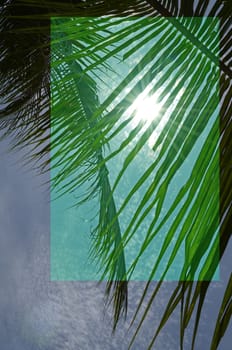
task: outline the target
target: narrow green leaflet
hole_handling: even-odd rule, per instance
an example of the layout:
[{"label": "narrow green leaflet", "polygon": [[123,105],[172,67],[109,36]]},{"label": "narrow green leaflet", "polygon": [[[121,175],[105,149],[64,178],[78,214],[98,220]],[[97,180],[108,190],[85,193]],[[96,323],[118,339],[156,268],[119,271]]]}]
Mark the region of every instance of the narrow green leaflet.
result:
[{"label": "narrow green leaflet", "polygon": [[[218,59],[219,45],[218,22],[215,18],[176,19],[135,17],[131,18],[89,17],[64,18],[52,18],[51,25],[51,119],[52,123],[51,142],[51,176],[52,186],[51,219],[51,277],[55,280],[145,280],[206,280],[212,245],[215,241],[214,249],[219,249],[219,69]],[[214,280],[218,278],[219,253],[218,260],[213,272]],[[193,41],[191,29],[194,25],[195,34]]]}]

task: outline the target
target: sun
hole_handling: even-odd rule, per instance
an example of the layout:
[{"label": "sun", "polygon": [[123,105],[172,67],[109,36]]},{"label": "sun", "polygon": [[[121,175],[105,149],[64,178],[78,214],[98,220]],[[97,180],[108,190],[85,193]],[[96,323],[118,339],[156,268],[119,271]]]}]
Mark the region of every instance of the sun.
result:
[{"label": "sun", "polygon": [[[156,123],[152,127],[153,131],[148,141],[148,147],[153,148],[158,138],[168,122],[172,113],[176,108],[179,103],[181,97],[185,91],[184,87],[179,91],[171,105],[167,106],[167,101],[168,97],[160,99],[162,91],[158,90],[151,94],[151,86],[147,86],[144,90],[133,102],[130,106],[127,111],[127,115],[132,116],[131,122],[129,127],[133,129],[139,124],[143,124],[138,134],[138,137],[148,128],[154,120]],[[175,83],[178,84],[178,81]]]},{"label": "sun", "polygon": [[163,115],[163,103],[161,103],[159,98],[160,94],[158,92],[152,93],[154,94],[149,93],[148,89],[145,89],[133,102],[127,111],[127,115],[133,116],[130,124],[130,128],[134,129],[138,124],[142,124],[142,127],[139,133],[138,136],[139,137],[140,132],[142,133],[149,127],[152,122],[156,120],[157,124],[153,132],[148,141],[149,148],[152,148],[158,136],[166,121],[166,119]]},{"label": "sun", "polygon": [[141,93],[132,104],[130,107],[130,113],[131,111],[134,115],[132,123],[134,127],[135,126],[140,122],[147,126],[156,118],[159,117],[159,116],[162,106],[160,102],[158,102],[158,98],[157,94],[154,94],[150,96]]}]

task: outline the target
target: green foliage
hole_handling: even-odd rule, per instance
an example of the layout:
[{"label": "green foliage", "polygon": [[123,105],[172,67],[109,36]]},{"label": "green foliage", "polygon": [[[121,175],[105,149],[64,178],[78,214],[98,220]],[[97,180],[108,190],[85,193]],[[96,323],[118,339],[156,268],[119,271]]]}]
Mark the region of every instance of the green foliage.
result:
[{"label": "green foliage", "polygon": [[[100,205],[98,225],[94,233],[93,255],[100,259],[104,277],[108,276],[107,294],[113,293],[114,303],[114,329],[127,304],[127,281],[146,250],[171,217],[175,217],[165,235],[164,243],[151,271],[150,277],[133,319],[137,319],[142,304],[159,265],[167,250],[171,247],[168,264],[142,315],[131,344],[139,331],[154,299],[183,242],[185,243],[185,258],[178,284],[172,295],[161,319],[160,324],[150,343],[151,349],[158,334],[177,306],[181,303],[180,340],[182,349],[185,331],[196,309],[195,324],[192,345],[193,349],[203,305],[211,281],[229,240],[228,226],[231,213],[228,147],[231,87],[229,81],[231,74],[228,64],[230,42],[226,6],[216,1],[210,10],[207,1],[199,1],[194,8],[192,0],[186,6],[183,1],[179,6],[175,1],[150,1],[146,3],[138,1],[133,4],[129,1],[123,5],[119,3],[116,9],[111,2],[103,8],[94,2],[82,3],[71,15],[79,18],[59,18],[59,12],[71,16],[63,3],[57,1],[57,10],[53,19],[52,56],[51,106],[53,116],[51,128],[52,137],[51,154],[53,187],[60,190],[60,195],[90,183],[79,204],[98,196]],[[48,84],[49,74],[46,48],[48,40],[42,29],[35,36],[35,28],[42,28],[53,11],[40,18],[41,12],[46,11],[41,4],[39,24],[33,25],[31,17],[27,28],[18,23],[14,28],[8,27],[9,32],[1,44],[4,55],[0,65],[8,68],[0,75],[3,79],[2,93],[7,107],[1,111],[2,125],[9,132],[18,130],[19,144],[32,143],[43,148],[34,154],[41,157],[49,151],[47,130],[49,123],[46,111],[48,104]],[[147,86],[151,95],[159,90],[159,101],[163,103],[162,114],[148,126],[139,123],[113,151],[108,146],[127,128],[134,115],[125,118],[124,112]],[[118,208],[115,201],[115,193],[120,186],[127,170],[143,149],[165,115],[168,117],[153,145],[154,160],[143,172],[124,199]],[[108,94],[103,102],[99,103],[97,82],[105,83],[105,71],[114,74],[114,69],[108,63],[113,56],[121,60],[131,60],[145,45],[149,48],[130,71]],[[161,216],[170,184],[204,133],[207,124],[211,126],[210,131],[198,153],[189,176],[176,195],[166,213]],[[227,285],[215,328],[211,348],[216,349],[228,326],[231,307],[231,279]],[[152,212],[152,217],[143,242],[131,266],[126,268],[124,250],[144,221]],[[144,183],[148,183],[141,201],[136,208],[125,231],[121,233],[120,218]],[[108,163],[125,152],[127,154],[113,184],[110,183]],[[13,60],[7,63],[10,56],[13,28],[20,39],[19,57],[24,57],[18,62]],[[219,112],[219,97],[221,122],[220,126],[221,144],[220,176],[221,188],[220,223],[218,218],[219,206],[219,125],[217,116]],[[32,47],[27,50],[23,41],[27,29]],[[126,18],[119,17],[119,13],[138,15],[152,14],[148,18],[131,16]],[[218,59],[219,51],[217,33],[221,25],[220,63]],[[110,21],[108,17],[96,17],[103,13],[114,15]],[[26,57],[29,64],[20,72]],[[31,1],[28,13],[36,6]],[[173,246],[172,239],[177,232],[177,239]],[[218,232],[219,228],[221,233],[219,250]],[[129,147],[135,142],[135,147]]]}]

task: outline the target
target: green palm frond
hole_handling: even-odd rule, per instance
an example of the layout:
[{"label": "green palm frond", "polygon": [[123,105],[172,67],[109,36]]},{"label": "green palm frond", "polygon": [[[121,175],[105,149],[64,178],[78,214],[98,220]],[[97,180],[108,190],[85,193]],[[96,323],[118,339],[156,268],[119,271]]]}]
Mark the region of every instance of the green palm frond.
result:
[{"label": "green palm frond", "polygon": [[[117,249],[121,242],[121,232],[118,219],[110,228],[109,224],[116,215],[116,208],[108,175],[108,170],[103,156],[104,136],[97,126],[101,120],[101,116],[95,119],[91,118],[93,114],[100,106],[97,96],[96,83],[88,74],[83,75],[82,58],[78,64],[75,54],[75,49],[84,51],[85,49],[80,41],[80,46],[75,47],[76,43],[72,38],[72,33],[63,39],[66,21],[58,20],[56,24],[58,30],[52,38],[53,47],[52,52],[55,56],[53,60],[61,63],[52,68],[52,106],[51,145],[53,166],[51,171],[55,189],[74,173],[81,169],[78,179],[78,185],[84,184],[87,180],[91,182],[90,187],[80,202],[84,202],[99,194],[100,207],[98,228],[95,228],[92,251],[94,257],[101,261],[104,267],[105,253],[113,248]],[[126,273],[124,252],[122,251],[115,264],[110,274],[106,292],[110,296],[113,282],[115,281],[113,295],[115,307],[115,327],[122,311],[127,311],[127,282],[123,280]],[[97,40],[102,40],[100,36],[88,34],[88,43],[95,44]],[[67,182],[61,189],[67,192]],[[95,21],[92,28],[96,26]],[[58,172],[55,171],[58,166]],[[101,233],[106,231],[105,235]],[[65,113],[64,118],[61,116]]]},{"label": "green palm frond", "polygon": [[[55,12],[53,2],[48,2],[37,9],[33,2],[25,1],[23,9],[19,13],[17,7],[6,6],[5,13],[17,14],[24,20],[29,16],[27,28],[12,18],[6,28],[9,32],[1,44],[3,55],[0,65],[4,69],[2,91],[7,106],[1,112],[2,127],[18,132],[20,143],[31,143],[44,148],[36,155],[41,156],[49,151],[47,129],[50,125],[48,111],[48,83],[49,77],[47,47],[49,37],[45,29],[49,17],[54,14],[53,29],[56,34],[52,41],[52,106],[53,110],[51,159],[54,188],[59,190],[60,195],[77,189],[88,183],[88,187],[79,202],[98,196],[100,205],[99,222],[93,234],[93,255],[100,259],[104,278],[108,276],[107,294],[112,293],[115,307],[114,328],[127,304],[127,286],[126,277],[130,277],[152,242],[162,230],[166,230],[164,243],[151,269],[148,282],[134,317],[136,319],[162,259],[169,249],[168,264],[147,305],[132,340],[132,344],[181,246],[185,242],[185,262],[179,277],[179,282],[171,296],[158,328],[150,344],[151,349],[157,336],[177,306],[181,303],[180,340],[182,348],[186,329],[196,309],[195,324],[192,343],[193,349],[205,298],[219,261],[223,255],[230,237],[231,200],[230,191],[231,185],[230,166],[231,162],[228,150],[231,145],[230,128],[231,105],[230,62],[231,33],[230,24],[231,9],[228,2],[188,1],[162,1],[150,0],[120,3],[95,1],[72,3],[72,12],[63,2],[57,2]],[[133,113],[126,117],[124,113],[146,88],[151,95],[158,92],[158,102],[162,104],[162,113],[148,126],[140,123],[129,132],[126,140],[120,138],[133,120]],[[158,135],[152,148],[154,156],[153,161],[144,169],[119,206],[114,199],[128,170],[141,153],[156,130]],[[165,214],[162,214],[170,185],[202,136],[208,123],[210,130],[198,154],[187,179],[182,185]],[[210,348],[216,349],[229,324],[231,280],[225,292]],[[145,237],[130,266],[126,266],[124,251],[143,224],[150,217]],[[109,89],[107,72],[116,78],[114,66],[108,64],[113,59],[123,62],[137,58],[136,64]],[[120,220],[138,193],[142,195],[123,232],[120,227]],[[110,179],[109,163],[121,157],[123,161],[114,181]],[[21,40],[17,51],[22,60],[17,61],[12,53],[12,36],[15,32]],[[109,91],[103,102],[99,103],[98,88],[99,83]],[[217,216],[219,193],[213,189],[219,188],[219,135],[220,139],[220,222]],[[23,43],[25,36],[32,38],[28,50]],[[217,116],[220,101],[220,136]],[[10,20],[3,18],[0,23],[5,26]],[[178,236],[174,245],[171,240],[176,232]],[[217,36],[220,24],[220,49]],[[148,47],[147,51],[141,56],[142,47]],[[60,19],[59,14],[73,17]],[[174,217],[170,227],[166,229],[168,222]],[[26,57],[28,63],[21,71]],[[161,130],[158,123],[165,120]],[[34,23],[29,13],[35,14]],[[218,237],[220,227],[220,253]],[[204,263],[199,263],[207,256]]]},{"label": "green palm frond", "polygon": [[[109,57],[122,54],[123,59],[128,59],[145,44],[149,44],[150,49],[124,79],[113,90],[101,105],[93,114],[94,121],[105,111],[106,123],[98,123],[106,137],[106,143],[120,132],[127,126],[127,120],[122,119],[122,113],[155,78],[160,73],[160,79],[154,82],[150,91],[151,95],[166,84],[160,95],[160,100],[167,97],[163,108],[164,114],[173,102],[181,87],[185,86],[185,90],[158,139],[153,147],[154,152],[160,147],[159,155],[134,186],[115,215],[107,218],[107,228],[101,227],[99,234],[106,233],[109,226],[113,227],[133,196],[159,165],[160,167],[140,203],[122,237],[122,243],[111,252],[105,244],[105,250],[100,252],[105,264],[105,272],[114,272],[115,265],[124,248],[151,210],[156,209],[154,217],[149,227],[143,244],[128,272],[132,273],[137,263],[154,237],[162,228],[186,195],[187,197],[168,233],[163,246],[153,268],[149,279],[152,280],[161,260],[170,244],[173,236],[178,227],[183,226],[162,279],[173,261],[183,240],[185,240],[186,255],[189,255],[189,264],[186,260],[180,279],[193,281],[202,258],[213,239],[214,243],[199,277],[203,281],[212,279],[219,260],[217,248],[219,243],[215,234],[219,226],[216,210],[218,198],[217,191],[212,198],[212,189],[218,187],[217,167],[219,162],[216,144],[211,141],[218,138],[218,120],[214,122],[209,135],[199,155],[188,181],[184,184],[169,211],[159,225],[155,228],[161,212],[169,184],[175,174],[188,156],[208,122],[217,110],[219,98],[217,85],[219,80],[219,71],[217,63],[218,42],[209,50],[202,42],[202,36],[213,42],[215,34],[210,32],[212,27],[199,19],[198,37],[187,30],[192,25],[192,19],[181,21],[171,18],[165,22],[158,17],[157,21],[140,18],[134,19],[124,28],[119,27],[116,21],[116,30],[112,30],[113,20],[104,23],[104,27],[99,23],[98,29],[101,34],[102,26],[107,33],[100,43],[88,44],[87,49],[79,52],[70,59],[84,60],[87,53],[95,61],[85,67],[84,73],[89,74],[106,63]],[[128,139],[130,143],[140,131],[140,137],[137,143],[137,147],[130,150],[124,161],[122,169],[116,178],[110,198],[116,190],[128,168],[151,136],[158,124],[156,119],[143,133],[140,124],[135,133],[131,132]],[[203,302],[210,282],[198,282],[190,306],[195,305],[199,301],[193,340],[193,347]],[[172,311],[192,287],[192,283],[187,284],[188,288],[183,288],[185,281],[179,285],[173,296],[175,305],[168,305],[158,330],[159,331],[167,320]],[[107,156],[107,162],[128,148],[129,142],[123,141],[117,150]],[[186,305],[182,317],[185,321],[181,329],[186,328],[192,314]],[[92,27],[88,27],[88,18],[85,24],[86,31],[91,35]],[[139,75],[141,80],[132,86],[131,82]],[[149,303],[137,331],[138,331],[149,309]],[[131,48],[131,35],[133,31],[133,40],[137,45]],[[71,181],[71,190],[80,183]],[[149,285],[149,282],[138,308],[139,310]],[[127,89],[128,93],[121,94],[121,101],[118,93]],[[152,296],[153,300],[159,288],[160,283]],[[209,234],[204,235],[205,227],[208,227]],[[110,199],[105,197],[103,202],[109,203]],[[115,131],[114,124],[121,120]],[[157,42],[153,44],[154,37],[157,36]],[[183,343],[184,330],[180,338]],[[98,163],[93,172],[100,168]],[[146,73],[142,76],[143,69],[147,69]],[[182,151],[176,156],[179,147]],[[151,342],[152,346],[158,332]],[[227,66],[223,71],[228,74]],[[178,131],[177,125],[183,125]],[[213,27],[218,22],[216,17]],[[209,223],[204,226],[204,220]],[[100,57],[94,56],[97,52]],[[191,129],[194,124],[194,133]],[[149,207],[145,205],[150,201]],[[204,32],[208,29],[208,35]],[[163,178],[165,171],[167,175]]]}]

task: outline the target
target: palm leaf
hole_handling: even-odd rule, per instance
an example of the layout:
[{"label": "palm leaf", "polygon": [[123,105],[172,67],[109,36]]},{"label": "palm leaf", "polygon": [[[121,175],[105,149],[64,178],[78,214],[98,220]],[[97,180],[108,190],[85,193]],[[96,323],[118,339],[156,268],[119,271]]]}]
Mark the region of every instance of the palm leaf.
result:
[{"label": "palm leaf", "polygon": [[[98,259],[104,267],[105,251],[111,250],[112,246],[116,249],[121,243],[121,232],[118,220],[109,229],[108,224],[116,214],[116,209],[108,176],[108,170],[103,157],[103,152],[104,136],[101,135],[101,130],[96,131],[95,125],[97,125],[98,120],[92,118],[92,114],[99,106],[99,102],[97,98],[96,85],[93,79],[86,74],[83,76],[83,70],[80,64],[76,60],[74,46],[72,39],[62,40],[65,35],[62,20],[58,20],[54,23],[58,30],[52,38],[53,47],[52,52],[55,56],[55,62],[61,62],[61,69],[58,64],[52,67],[52,104],[52,112],[53,116],[51,128],[51,147],[52,151],[51,160],[56,164],[52,168],[52,180],[54,172],[54,185],[55,189],[64,179],[68,178],[80,168],[85,175],[84,180],[80,175],[79,185],[86,182],[86,178],[90,181],[93,167],[99,169],[85,196],[80,200],[83,202],[99,194],[100,207],[98,227],[95,230],[93,241],[94,245],[92,249],[94,257]],[[127,283],[123,280],[126,273],[124,252],[122,251],[116,262],[110,276],[106,291],[109,296],[111,293],[112,281],[116,280],[113,294],[115,314],[115,326],[120,316],[122,310],[126,312],[127,306]],[[92,38],[88,34],[89,42],[93,41],[95,43],[97,39],[96,35]],[[94,139],[99,141],[94,147],[92,146]],[[68,56],[68,60],[64,57],[64,53]],[[61,117],[65,110],[65,118]],[[58,172],[54,171],[58,166]],[[106,235],[101,233],[106,231]],[[82,48],[81,44],[78,49]]]},{"label": "palm leaf", "polygon": [[[208,1],[189,2],[165,1],[152,0],[148,2],[129,2],[115,6],[110,2],[105,5],[94,1],[78,4],[72,14],[97,16],[108,13],[114,16],[121,13],[125,15],[152,14],[152,21],[133,17],[129,18],[127,28],[116,27],[115,23],[123,23],[123,19],[112,20],[93,18],[82,22],[82,38],[78,37],[71,27],[62,39],[64,43],[72,43],[73,50],[65,58],[67,76],[60,78],[68,90],[63,94],[70,100],[69,88],[77,85],[77,79],[84,79],[89,90],[93,83],[93,72],[104,67],[110,57],[117,55],[125,59],[131,58],[144,45],[149,45],[150,49],[131,72],[119,83],[100,106],[94,105],[94,112],[82,121],[81,134],[73,122],[73,113],[81,110],[75,102],[71,111],[71,123],[68,117],[57,119],[57,146],[63,140],[62,151],[56,155],[66,166],[62,176],[57,176],[55,185],[61,187],[61,192],[70,191],[89,179],[93,180],[93,186],[85,198],[91,198],[97,188],[100,194],[101,209],[96,252],[100,252],[105,265],[105,272],[115,276],[118,266],[121,276],[126,273],[120,269],[124,249],[151,211],[155,211],[142,246],[129,270],[131,273],[151,242],[175,211],[180,208],[175,220],[166,235],[166,241],[150,275],[152,279],[177,227],[183,226],[176,244],[173,249],[168,266],[170,267],[181,242],[185,239],[188,261],[182,271],[182,278],[189,280],[179,282],[170,299],[156,334],[149,345],[152,346],[159,331],[168,320],[169,316],[178,304],[182,302],[181,327],[181,343],[183,344],[184,332],[199,300],[193,338],[193,348],[203,303],[217,264],[212,265],[213,261],[218,261],[216,240],[210,252],[200,275],[202,281],[196,283],[192,281],[199,266],[199,257],[203,257],[211,237],[207,234],[204,240],[201,231],[211,216],[208,232],[216,232],[219,224],[214,211],[216,199],[205,197],[199,192],[197,198],[192,195],[201,185],[209,183],[208,188],[214,185],[218,157],[211,141],[217,134],[218,126],[216,122],[211,127],[210,135],[205,142],[188,179],[177,195],[165,216],[159,221],[168,186],[196,143],[204,127],[199,112],[210,120],[218,105],[219,97],[215,88],[220,74],[221,122],[220,129],[222,137],[220,148],[222,156],[220,161],[221,177],[221,219],[220,223],[221,239],[220,258],[224,253],[230,236],[228,232],[231,209],[230,193],[231,183],[229,169],[230,160],[228,151],[231,140],[229,136],[231,107],[229,101],[231,94],[230,76],[230,37],[229,16],[231,12],[229,4],[216,1],[210,6]],[[33,70],[30,66],[25,69],[27,73],[19,75],[14,87],[14,79],[23,63],[23,59],[14,69],[4,74],[3,94],[6,98],[6,108],[2,111],[3,127],[8,127],[8,132],[18,130],[21,143],[36,142],[40,145],[47,141],[46,130],[49,124],[45,116],[47,80],[44,80],[47,61],[42,61],[40,73],[31,79]],[[156,141],[153,150],[160,149],[159,154],[138,180],[119,208],[115,207],[114,196],[127,170],[158,126],[158,119],[145,129],[139,124],[135,133],[131,132],[128,141],[123,141],[115,151],[103,154],[105,147],[126,128],[131,119],[123,119],[123,113],[153,79],[151,94],[160,89],[160,100],[164,102],[164,117],[183,85],[185,90]],[[120,238],[120,245],[115,241],[103,241],[109,231],[120,232],[119,219],[134,196],[148,179],[152,180],[125,231]],[[128,154],[113,185],[107,179],[107,162],[127,150]],[[229,323],[228,314],[228,285],[221,308],[227,311],[226,317],[218,318],[212,344],[218,344]],[[29,14],[46,13],[46,7],[41,6],[39,11],[32,2],[25,2],[24,10],[19,13],[20,18],[28,18],[28,28],[41,27],[41,23],[46,23],[46,17],[35,24]],[[33,37],[39,39],[30,45],[38,50],[32,56],[32,66],[36,67],[40,57],[46,55],[47,36],[35,35],[32,29]],[[207,15],[220,18],[221,41],[220,50],[220,73],[217,65],[218,46],[213,30],[218,19],[211,23],[201,20],[197,21],[194,17]],[[125,307],[125,294],[116,291],[122,286],[118,283],[114,285],[116,306],[115,327],[120,314],[120,306]],[[68,144],[71,138],[59,133],[65,128],[71,128],[71,134],[80,133],[73,138],[73,144],[77,145],[76,156],[70,157]],[[12,38],[4,41],[2,45],[4,54],[1,64],[4,69],[9,55]],[[88,170],[78,178],[62,187],[61,183],[79,168]],[[148,304],[135,335],[139,330],[162,283],[159,282]],[[70,15],[67,5],[57,2],[57,13]],[[34,129],[32,114],[37,104],[41,116],[36,121],[36,133]],[[30,57],[31,53],[22,46],[19,57]],[[11,18],[15,32],[22,36],[21,23],[15,25]],[[149,281],[137,309],[136,317],[150,285]],[[135,138],[138,131],[140,136],[134,149],[128,147]],[[140,76],[145,69],[146,72],[138,83],[132,86],[133,79]],[[199,204],[206,208],[208,216],[204,217],[199,210]],[[17,13],[17,6],[7,7],[5,11]],[[110,243],[116,244],[110,255],[107,250]],[[49,151],[47,145],[38,154],[38,157]],[[131,48],[131,32],[136,45]],[[6,117],[17,111],[17,118]],[[108,292],[113,286],[112,277],[108,286]],[[27,87],[34,87],[29,95]],[[75,67],[70,74],[70,69],[75,62]],[[204,85],[204,95],[199,95]],[[61,57],[57,65],[65,60]],[[21,87],[19,81],[26,81]],[[207,154],[207,162],[202,161]],[[194,132],[190,129],[194,123]]]},{"label": "palm leaf", "polygon": [[[148,213],[155,205],[157,201],[161,201],[153,221],[149,229],[149,233],[151,233],[153,227],[159,216],[166,193],[164,188],[167,188],[167,181],[171,181],[166,179],[165,185],[160,184],[160,189],[157,196],[149,207],[149,208],[145,210],[145,214],[141,215],[139,222],[135,227],[131,234],[130,231],[139,215],[162,179],[162,173],[158,172],[155,180],[148,189],[140,205],[134,215],[128,228],[122,237],[124,241],[128,242],[128,234],[132,237],[139,225],[144,219]],[[214,186],[218,184],[212,182],[211,177],[214,177],[218,160],[217,154],[215,154],[215,144],[212,148],[212,137],[205,145],[206,150],[200,154],[198,161],[202,165],[202,159],[206,153],[208,154],[209,160],[209,164],[212,164],[212,173],[208,171],[205,176],[204,164],[203,169],[195,166],[192,178],[190,177],[188,184],[183,188],[178,197],[178,200],[173,207],[176,208],[177,203],[182,199],[185,194],[188,193],[189,186],[193,184],[196,180],[196,171],[202,170],[198,177],[198,182],[195,183],[195,188],[199,186],[202,182],[202,177],[206,176],[202,186],[203,190],[207,184]],[[193,134],[191,139],[186,139],[186,135],[188,135],[188,131],[191,124],[185,124],[185,133],[181,130],[176,138],[179,142],[179,145],[184,144],[185,147],[182,148],[182,153],[172,167],[170,161],[174,156],[176,148],[178,148],[178,144],[171,149],[165,159],[161,168],[163,172],[171,167],[171,172],[170,179],[172,179],[173,174],[177,171],[192,148],[198,137],[203,125],[199,117],[199,125],[195,135]],[[152,47],[151,51],[149,52],[129,74],[115,89],[107,98],[99,110],[107,110],[118,96],[118,92],[130,85],[134,77],[140,74],[142,70],[151,62],[151,56],[150,52],[154,52],[156,47]],[[212,92],[218,78],[218,74],[215,70],[215,81],[211,79],[211,85],[208,81],[207,91],[206,89],[204,95],[197,98],[193,107],[193,112],[195,109],[199,113],[199,109],[204,108],[202,114],[206,115],[210,117],[217,107],[217,91],[213,95]],[[179,237],[176,247],[172,253],[176,254],[180,245],[187,233],[189,233],[186,243],[186,251],[191,251],[188,247],[188,241],[192,245],[193,238],[190,234],[194,232],[196,235],[196,229],[203,220],[202,216],[199,216],[199,204],[195,204],[187,219]],[[192,57],[196,57],[195,62],[201,61],[202,65],[200,70],[201,74],[200,78],[195,78],[196,93],[209,72],[212,74],[212,63],[216,64],[215,58],[202,44],[198,45],[198,40],[193,40],[193,44],[197,45],[200,55],[204,54],[208,58],[202,60],[196,55],[196,51],[193,50]],[[147,76],[151,77],[153,72],[151,68],[147,74],[130,92],[127,96],[123,99],[109,112],[108,117],[109,121],[113,117],[117,116],[117,120],[120,117],[119,110],[120,114],[122,109],[128,107],[132,98],[136,98],[141,91],[140,84],[144,87],[150,82]],[[113,187],[114,192],[116,188],[127,168],[147,141],[157,125],[157,122],[152,125],[154,129],[148,128],[140,138],[138,147],[130,152],[124,162],[122,170],[119,174]],[[173,122],[172,128],[168,124],[169,132],[170,134],[172,132],[171,136],[164,130],[168,136],[166,138],[166,142],[161,149],[160,156],[156,162],[152,164],[151,168],[154,169],[157,164],[162,160],[162,156],[165,155],[168,144],[173,137],[173,133],[175,136],[175,126],[182,122],[184,109],[176,108],[178,117],[176,123]],[[143,180],[139,180],[130,193],[128,198],[126,198],[124,203],[119,210],[117,215],[111,219],[110,225],[113,226],[118,219],[119,214],[121,213],[133,195],[144,182],[149,174],[151,174],[151,170],[149,168],[148,172],[144,173]],[[191,271],[190,280],[192,280],[196,270],[197,270],[199,257],[199,245],[204,243],[200,241],[192,252],[190,260]],[[172,230],[167,234],[166,241],[167,242],[166,247],[167,248],[171,241],[173,235],[190,204],[186,201],[184,211],[182,210],[177,218]],[[202,288],[198,293],[200,298],[199,303],[193,339],[193,345],[196,334],[197,327],[199,320],[201,309],[208,286],[206,284],[206,289]],[[123,246],[119,245],[118,249],[112,251],[111,255],[108,259],[107,266],[105,270],[110,269],[114,269],[116,259],[120,256]],[[104,55],[104,53],[102,53],[103,58],[98,59],[95,63],[86,68],[85,73],[107,61],[109,54]],[[172,65],[170,69],[166,71],[162,80],[154,85],[153,90],[155,91],[167,80],[170,73],[174,70]],[[139,260],[145,249],[154,236],[150,237],[148,234],[141,250],[135,260],[135,264]],[[106,48],[109,42],[111,45],[113,39],[109,40],[107,36],[105,40],[106,44],[104,44],[104,39],[100,46],[95,46],[87,51],[91,53],[91,49],[94,50],[101,48]],[[129,37],[128,42],[124,38],[124,42],[120,46],[115,48],[113,52],[115,54],[125,49],[130,41]],[[164,254],[165,250],[160,252],[160,258],[158,258],[155,266],[150,277],[152,279],[160,260]],[[166,48],[166,42],[161,38],[158,45],[159,51],[162,47],[161,42],[163,41],[164,50],[171,52],[170,47]],[[175,80],[175,75],[163,93],[164,97],[169,91]],[[210,215],[211,217],[216,204],[214,200],[212,205],[212,209],[208,211],[208,216],[204,219],[209,220]],[[191,95],[186,88],[186,106],[189,106]],[[167,314],[170,315],[172,309],[169,304],[164,315],[164,320],[167,320]],[[208,230],[214,232],[218,225],[218,221],[213,224],[213,220],[211,225]],[[190,203],[194,196],[193,195],[194,188],[193,186],[188,197]],[[196,203],[202,203],[202,195],[200,191]],[[210,198],[205,197],[204,200],[204,204],[207,209]],[[201,275],[202,280],[207,279],[211,280],[212,276]],[[144,26],[144,22],[142,18],[140,28],[138,25],[138,33]],[[175,39],[175,34],[170,30],[171,33],[170,38],[168,37],[167,41],[171,39]],[[209,244],[206,240],[205,249],[202,249],[202,256],[204,255],[205,251]],[[192,231],[188,231],[189,223],[193,221],[194,217],[196,223],[189,226]],[[216,122],[212,131],[213,136],[218,126]],[[168,102],[167,105],[171,103],[172,99],[175,94],[171,92],[171,97]],[[183,86],[183,82],[186,78],[184,74],[181,82],[180,82],[179,86]],[[123,143],[119,148],[121,152],[127,144]],[[113,33],[117,41],[121,34]],[[126,52],[123,57],[129,57],[132,52]],[[172,256],[168,266],[171,266],[174,256]],[[94,118],[98,117],[100,112],[96,111]],[[156,61],[153,67],[159,66],[159,62]],[[185,48],[188,46],[186,42],[181,44]],[[128,27],[126,32],[130,35],[131,31]],[[181,58],[181,62],[183,62],[184,54],[182,53]],[[107,160],[116,155],[114,154],[110,155]],[[174,27],[179,27],[174,20]],[[182,71],[186,70],[183,63]],[[151,347],[155,339],[155,336],[150,345]],[[188,39],[191,38],[191,35],[186,35]],[[211,65],[207,61],[207,59],[211,61]],[[187,270],[189,266],[185,266],[185,270]],[[185,32],[182,27],[181,33]],[[81,52],[79,55],[79,59],[81,59]],[[135,37],[140,37],[140,33]],[[176,42],[174,42],[173,47],[175,47]],[[208,235],[207,239],[212,239]],[[163,64],[160,63],[162,68],[163,70]],[[202,33],[203,29],[198,31]],[[151,38],[154,38],[154,32],[153,34]],[[176,53],[174,50],[174,54],[176,58]],[[188,57],[189,52],[185,54]],[[191,72],[195,73],[193,68]],[[197,297],[194,298],[196,303]],[[190,121],[194,120],[194,116]],[[217,201],[217,197],[215,197],[216,203]],[[179,41],[178,36],[176,41]],[[108,127],[106,132],[109,132]],[[162,192],[162,197],[159,196]],[[154,149],[155,151],[156,146],[155,144]],[[108,228],[109,223],[108,221],[107,226]],[[162,320],[161,325],[164,324]],[[175,306],[178,304],[176,301]],[[197,127],[197,122],[195,122],[195,123]],[[133,26],[135,32],[135,25],[134,27]],[[206,101],[208,102],[206,106]],[[196,257],[194,261],[194,256]],[[185,277],[185,272],[183,271]]]}]

